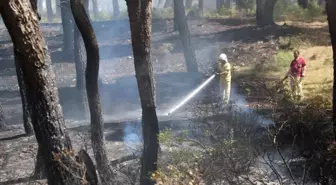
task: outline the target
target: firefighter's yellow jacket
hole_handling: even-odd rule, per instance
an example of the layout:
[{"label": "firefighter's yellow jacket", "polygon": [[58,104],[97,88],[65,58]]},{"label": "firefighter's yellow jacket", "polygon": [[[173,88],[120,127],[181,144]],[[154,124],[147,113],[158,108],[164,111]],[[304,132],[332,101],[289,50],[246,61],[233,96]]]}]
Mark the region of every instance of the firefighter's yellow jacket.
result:
[{"label": "firefighter's yellow jacket", "polygon": [[222,84],[223,81],[223,83],[227,82],[231,82],[231,67],[230,63],[226,62],[226,63],[219,62],[218,67],[220,75],[220,80]]}]

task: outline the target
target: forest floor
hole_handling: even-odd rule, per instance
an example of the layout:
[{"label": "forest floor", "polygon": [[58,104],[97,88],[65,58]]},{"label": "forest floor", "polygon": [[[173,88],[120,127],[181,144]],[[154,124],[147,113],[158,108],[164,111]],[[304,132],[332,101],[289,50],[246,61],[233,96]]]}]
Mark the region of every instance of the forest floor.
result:
[{"label": "forest floor", "polygon": [[[263,85],[263,81],[275,82],[284,76],[293,54],[288,49],[298,48],[309,64],[304,82],[304,92],[307,98],[311,97],[317,93],[327,97],[331,95],[333,64],[327,24],[319,22],[312,23],[282,22],[277,26],[262,28],[254,27],[252,19],[209,19],[207,20],[189,20],[189,27],[192,37],[192,43],[195,49],[201,73],[191,74],[187,73],[178,32],[172,32],[173,22],[157,21],[153,25],[152,53],[156,78],[157,100],[159,116],[182,98],[204,79],[204,74],[208,72],[220,51],[226,52],[233,67],[233,82],[238,89],[233,90],[235,95],[238,90],[244,95],[246,100],[246,106],[270,109],[269,96]],[[129,27],[129,23],[121,21],[95,23],[94,25],[100,48],[100,75],[104,84],[100,89],[106,125],[106,141],[109,157],[112,161],[139,149],[129,149],[126,142],[132,141],[137,142],[142,139],[135,139],[141,131],[138,119],[141,115],[140,105],[135,77]],[[0,57],[0,99],[3,105],[8,125],[14,126],[8,131],[0,132],[0,185],[37,183],[29,179],[33,171],[37,147],[35,137],[23,137],[21,102],[19,94],[13,59],[13,49],[10,38],[4,26],[1,24]],[[89,147],[88,122],[77,121],[76,105],[74,101],[76,95],[75,84],[75,69],[73,61],[66,60],[61,56],[62,36],[61,24],[42,24],[41,28],[45,36],[51,53],[52,61],[58,84],[61,102],[71,138],[76,149]],[[166,124],[175,131],[179,131],[182,126],[176,120]],[[175,120],[186,116],[182,110]],[[125,124],[126,120],[134,120]],[[88,153],[92,154],[90,148]]]}]

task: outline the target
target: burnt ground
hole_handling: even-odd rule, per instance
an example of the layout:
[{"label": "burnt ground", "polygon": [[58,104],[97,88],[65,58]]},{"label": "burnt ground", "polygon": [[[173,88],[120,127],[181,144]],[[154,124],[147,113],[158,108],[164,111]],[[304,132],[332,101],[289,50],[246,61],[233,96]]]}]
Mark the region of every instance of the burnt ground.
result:
[{"label": "burnt ground", "polygon": [[[158,116],[177,102],[204,79],[203,73],[207,73],[215,60],[218,49],[227,52],[234,69],[233,73],[240,67],[254,64],[275,53],[277,48],[276,39],[282,36],[294,35],[299,33],[313,30],[288,26],[278,26],[263,28],[257,28],[252,25],[253,20],[217,19],[210,20],[189,20],[189,26],[192,36],[192,43],[196,51],[200,72],[196,74],[187,73],[178,32],[172,32],[172,22],[160,21],[154,21],[153,26],[152,51],[156,79]],[[140,105],[135,77],[130,39],[129,23],[125,21],[112,22],[95,22],[94,26],[100,47],[100,55],[101,59],[100,74],[104,84],[100,88],[104,114],[106,122],[106,138],[109,157],[112,161],[130,152],[124,141],[134,137],[137,133],[141,132],[139,124],[131,123],[124,123],[125,120],[137,120],[141,114]],[[19,137],[23,133],[22,126],[22,117],[21,104],[13,60],[13,47],[5,27],[1,24],[0,59],[0,98],[4,108],[7,124],[12,126],[11,130],[4,132],[0,132],[0,166],[0,184],[26,184],[33,169],[36,152],[36,143],[33,137]],[[76,92],[74,88],[75,82],[75,69],[73,61],[62,58],[61,52],[62,40],[62,30],[60,24],[41,24],[41,28],[45,36],[50,51],[59,89],[60,99],[73,143],[76,149],[83,147],[89,142],[86,134],[88,129],[87,122],[76,121],[76,106],[74,102]],[[249,76],[240,77],[235,75],[234,80],[238,87],[243,83],[254,88],[246,103],[252,107],[256,104],[267,107],[267,101],[266,94],[258,84],[260,80]],[[177,131],[182,126],[177,126],[179,121],[167,125]],[[180,111],[176,119],[186,115]],[[316,28],[314,32],[321,28]],[[128,126],[133,124],[138,126]]]}]

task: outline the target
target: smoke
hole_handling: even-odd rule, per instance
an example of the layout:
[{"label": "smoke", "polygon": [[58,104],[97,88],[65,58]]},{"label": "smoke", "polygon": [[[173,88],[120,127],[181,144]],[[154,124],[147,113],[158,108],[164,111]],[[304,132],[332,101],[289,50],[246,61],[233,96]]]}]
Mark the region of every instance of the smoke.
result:
[{"label": "smoke", "polygon": [[[224,40],[217,31],[210,30],[221,23],[208,22],[207,20],[188,20],[189,25],[189,29],[192,35],[199,35],[192,37],[192,45],[195,50],[198,62],[200,73],[194,74],[186,73],[186,69],[181,42],[177,31],[172,31],[173,22],[163,21],[153,21],[152,40],[152,57],[154,68],[156,83],[156,95],[158,112],[164,112],[170,109],[195,88],[204,80],[203,73],[209,73],[216,59],[219,47],[230,47],[230,35],[226,35]],[[93,24],[99,45],[101,61],[99,75],[103,82],[99,87],[104,117],[109,120],[117,120],[136,119],[141,116],[141,109],[138,89],[135,76],[133,55],[131,43],[130,28],[128,20],[124,19],[109,21],[98,21],[93,18]],[[76,105],[74,100],[76,96],[74,64],[70,61],[66,64],[62,61],[53,60],[53,64],[60,87],[61,101],[66,118],[73,118],[74,112]],[[47,40],[52,56],[59,51],[62,44],[62,37],[48,36]],[[101,13],[105,13],[109,14],[113,9],[112,0],[98,0]],[[43,26],[44,31],[53,29],[59,32],[61,30],[61,24],[50,24],[53,26]],[[155,0],[152,5],[159,9],[164,5],[165,1]],[[126,12],[126,5],[125,1],[119,0],[120,12]],[[215,0],[211,1],[205,1],[205,7],[210,8],[215,8]],[[235,100],[243,102],[243,97],[237,96]],[[45,2],[42,7],[45,9]],[[92,11],[92,2],[90,4],[91,9]],[[53,9],[55,11],[55,3]]]}]

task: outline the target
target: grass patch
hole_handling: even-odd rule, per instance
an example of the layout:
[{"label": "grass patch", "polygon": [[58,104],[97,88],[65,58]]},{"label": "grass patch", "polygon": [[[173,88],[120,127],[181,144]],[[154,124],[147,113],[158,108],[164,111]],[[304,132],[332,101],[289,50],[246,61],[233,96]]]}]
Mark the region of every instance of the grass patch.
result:
[{"label": "grass patch", "polygon": [[[319,95],[324,97],[331,98],[332,96],[333,74],[333,63],[331,59],[332,57],[332,51],[330,46],[318,46],[314,47],[306,48],[300,50],[302,56],[306,59],[307,65],[306,71],[305,73],[306,75],[303,80],[303,91],[306,98],[310,98],[316,95]],[[289,67],[290,62],[293,57],[291,52],[287,51],[279,51],[275,57],[275,63],[268,68],[268,71],[265,76],[282,78]]]},{"label": "grass patch", "polygon": [[283,37],[279,37],[278,44],[280,49],[285,50],[293,50],[299,48],[305,47],[309,47],[312,46],[310,38],[303,34],[299,34],[299,35]]},{"label": "grass patch", "polygon": [[298,21],[303,22],[320,21],[324,21],[326,20],[326,16],[324,14],[324,7],[319,5],[318,5],[316,1],[310,1],[308,6],[306,10],[302,8],[297,4],[290,4],[289,5],[287,1],[277,1],[274,12],[274,16],[277,21]]},{"label": "grass patch", "polygon": [[282,50],[278,52],[277,53],[277,54],[266,61],[263,61],[255,65],[250,69],[255,76],[260,76],[258,77],[264,78],[268,76],[274,76],[275,72],[277,74],[284,74],[288,68],[290,63],[293,59],[293,55],[291,51],[288,51]]},{"label": "grass patch", "polygon": [[[303,48],[299,48],[302,57],[306,58],[307,65],[305,75],[303,79],[303,91],[306,101],[316,96],[320,96],[328,99],[332,99],[333,79],[333,71],[332,50],[330,46],[313,46],[311,47]],[[253,81],[262,81],[265,79],[272,81],[277,79],[279,80],[283,78],[289,68],[290,63],[293,59],[293,55],[291,50],[280,50],[273,56],[268,56],[269,60],[263,61],[255,65],[237,69],[237,72],[235,72],[235,76],[237,76],[237,79],[252,75],[254,79]],[[289,88],[288,79],[285,83],[285,88],[288,89]]]},{"label": "grass patch", "polygon": [[275,56],[275,60],[274,65],[275,63],[274,67],[276,67],[272,70],[276,71],[280,71],[287,70],[291,61],[293,60],[293,56],[292,52],[288,51],[279,51]]},{"label": "grass patch", "polygon": [[221,11],[210,11],[204,12],[204,17],[213,19],[224,18],[245,18],[250,16],[254,16],[255,12],[255,9],[246,9],[228,8],[223,7],[219,10]]}]

